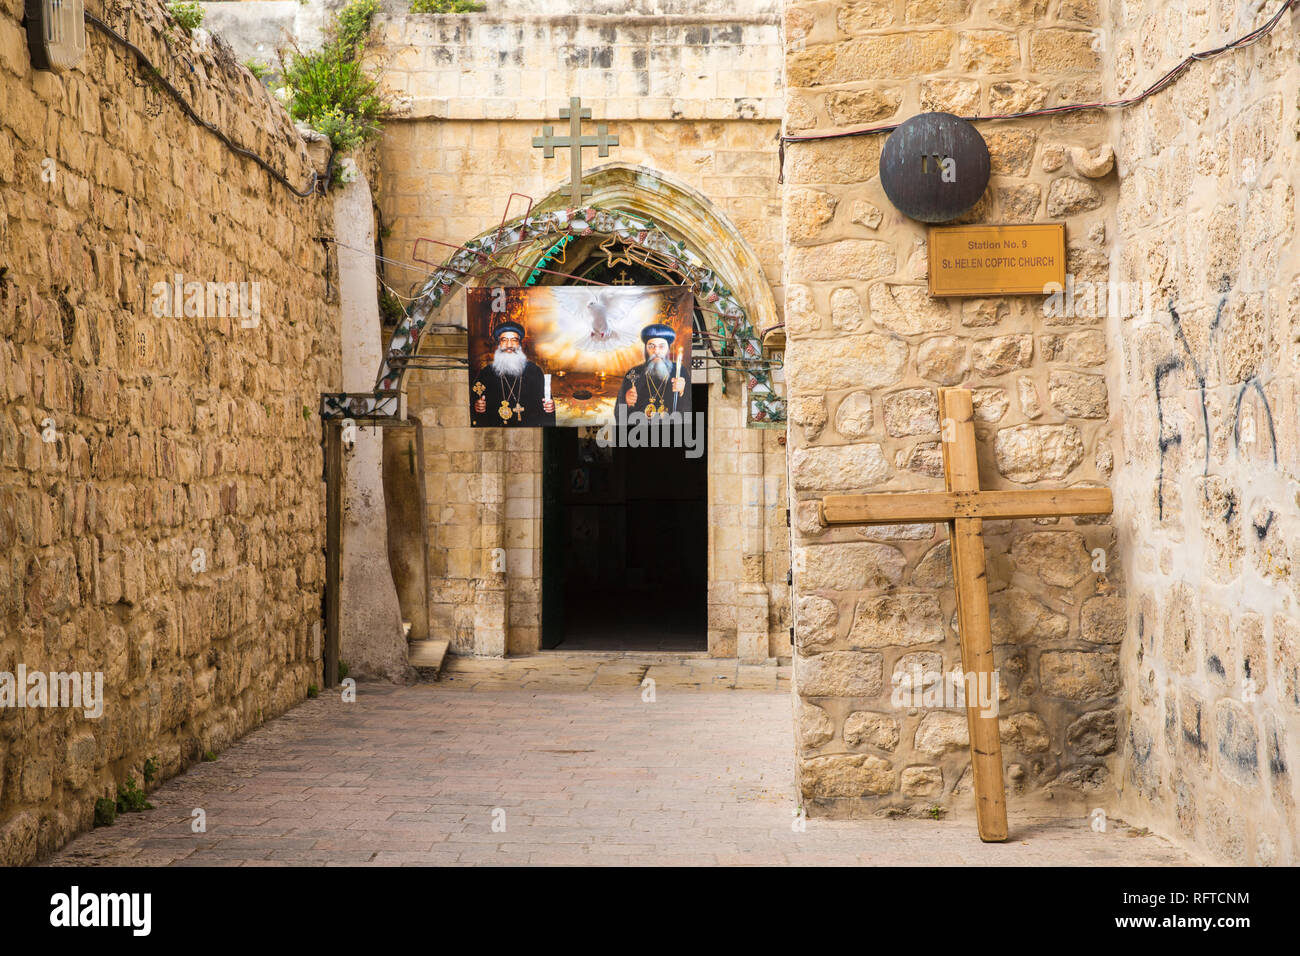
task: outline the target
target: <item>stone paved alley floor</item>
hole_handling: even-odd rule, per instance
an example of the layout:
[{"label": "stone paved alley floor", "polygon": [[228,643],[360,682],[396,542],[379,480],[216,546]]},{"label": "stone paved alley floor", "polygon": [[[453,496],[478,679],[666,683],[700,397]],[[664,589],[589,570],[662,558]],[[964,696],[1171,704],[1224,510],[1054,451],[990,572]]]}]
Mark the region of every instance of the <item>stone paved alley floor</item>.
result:
[{"label": "stone paved alley floor", "polygon": [[[305,703],[152,792],[153,811],[120,816],[116,825],[81,835],[50,860],[55,865],[739,864],[872,865],[1044,864],[1049,865],[1183,865],[1193,860],[1163,838],[1117,825],[1099,835],[1082,818],[1055,821],[1012,812],[1010,842],[996,847],[979,843],[972,819],[807,820],[805,832],[793,831],[793,745],[789,669],[680,655],[548,654],[505,661],[452,659],[441,681],[405,687],[361,684],[356,703],[345,704],[333,692]],[[191,833],[192,809],[206,811],[207,833]],[[655,701],[643,702],[643,678],[654,678]]]}]

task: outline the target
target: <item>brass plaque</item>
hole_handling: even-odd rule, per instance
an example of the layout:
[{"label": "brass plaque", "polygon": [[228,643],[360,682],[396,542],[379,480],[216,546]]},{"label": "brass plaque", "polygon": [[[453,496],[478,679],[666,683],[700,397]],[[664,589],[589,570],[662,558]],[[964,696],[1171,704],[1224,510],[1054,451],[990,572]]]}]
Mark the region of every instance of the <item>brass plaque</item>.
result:
[{"label": "brass plaque", "polygon": [[1045,287],[1055,282],[1058,290],[1066,283],[1065,223],[1022,225],[979,225],[930,228],[928,238],[929,268],[929,291],[932,296],[1023,294],[1047,294]]}]

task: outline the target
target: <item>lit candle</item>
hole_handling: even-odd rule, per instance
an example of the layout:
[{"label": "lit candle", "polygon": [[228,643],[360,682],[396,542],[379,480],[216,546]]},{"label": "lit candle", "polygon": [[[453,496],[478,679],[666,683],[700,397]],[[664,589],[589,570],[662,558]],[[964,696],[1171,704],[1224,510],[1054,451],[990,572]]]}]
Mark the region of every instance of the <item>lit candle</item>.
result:
[{"label": "lit candle", "polygon": [[552,397],[551,394],[551,374],[545,372],[544,377],[544,400],[550,402]]}]

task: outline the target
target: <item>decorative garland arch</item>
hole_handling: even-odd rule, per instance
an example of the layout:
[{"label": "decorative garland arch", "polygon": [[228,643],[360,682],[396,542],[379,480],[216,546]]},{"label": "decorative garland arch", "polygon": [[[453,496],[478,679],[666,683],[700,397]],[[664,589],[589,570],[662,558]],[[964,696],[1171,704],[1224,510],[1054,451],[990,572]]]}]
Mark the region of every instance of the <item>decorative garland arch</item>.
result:
[{"label": "decorative garland arch", "polygon": [[457,290],[461,281],[509,266],[493,257],[521,247],[540,246],[539,256],[562,238],[613,237],[629,248],[668,259],[684,276],[702,308],[715,316],[717,334],[731,347],[726,359],[746,377],[747,422],[756,427],[785,427],[785,402],[773,389],[770,366],[763,358],[760,338],[735,295],[684,241],[674,239],[649,219],[624,211],[592,206],[575,209],[557,209],[525,215],[468,241],[426,280],[392,335],[377,377],[374,395],[322,395],[322,417],[371,419],[393,417],[397,412],[405,371],[417,353],[424,330],[444,304]]}]

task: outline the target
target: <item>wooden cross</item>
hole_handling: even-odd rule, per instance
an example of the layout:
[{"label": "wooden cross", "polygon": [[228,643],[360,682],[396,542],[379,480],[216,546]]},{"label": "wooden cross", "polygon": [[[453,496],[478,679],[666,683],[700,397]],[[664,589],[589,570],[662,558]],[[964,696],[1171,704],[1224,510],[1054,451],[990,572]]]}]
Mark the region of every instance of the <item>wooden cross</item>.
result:
[{"label": "wooden cross", "polygon": [[581,107],[579,97],[570,97],[570,107],[559,110],[560,119],[570,119],[570,135],[565,137],[554,137],[554,126],[543,125],[543,136],[533,138],[533,148],[544,148],[544,158],[554,158],[556,147],[570,148],[571,178],[569,188],[572,207],[576,208],[582,205],[583,196],[592,194],[591,188],[583,185],[581,150],[585,147],[598,147],[600,157],[609,156],[609,146],[619,146],[618,136],[609,136],[606,124],[597,124],[597,136],[581,135],[582,120],[591,118],[591,109]]},{"label": "wooden cross", "polygon": [[1004,842],[1008,835],[998,717],[985,710],[969,688],[993,685],[994,666],[982,526],[983,519],[1015,519],[1055,516],[1110,514],[1113,500],[1108,488],[980,491],[971,392],[961,388],[940,388],[939,399],[946,490],[942,492],[913,492],[825,496],[819,504],[819,521],[826,526],[947,522],[956,590],[960,646],[967,687],[966,702],[979,835],[984,842]]}]

